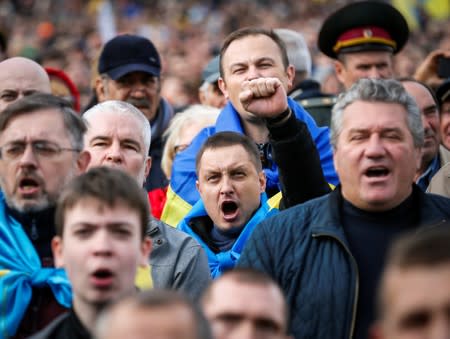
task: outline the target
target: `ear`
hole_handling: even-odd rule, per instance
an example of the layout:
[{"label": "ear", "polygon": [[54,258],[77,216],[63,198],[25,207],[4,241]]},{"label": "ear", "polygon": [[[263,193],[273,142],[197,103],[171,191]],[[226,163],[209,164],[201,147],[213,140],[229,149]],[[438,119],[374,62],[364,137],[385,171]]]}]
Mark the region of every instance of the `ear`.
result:
[{"label": "ear", "polygon": [[334,63],[334,65],[336,76],[341,84],[345,84],[345,80],[346,70],[345,66],[341,61],[337,60],[335,60]]},{"label": "ear", "polygon": [[260,192],[261,193],[265,191],[266,185],[266,177],[264,171],[260,171],[258,175],[259,176]]},{"label": "ear", "polygon": [[[145,180],[149,174],[149,173],[151,169],[152,162],[152,158],[149,156],[148,155],[145,161],[144,176],[144,183],[145,185]],[[168,179],[170,179],[169,177]]]},{"label": "ear", "polygon": [[199,193],[200,193],[200,191],[199,180],[196,180],[196,188]]},{"label": "ear", "polygon": [[295,77],[295,68],[294,66],[290,64],[287,69],[286,71],[288,79],[288,91],[292,88],[294,79]]},{"label": "ear", "polygon": [[229,97],[226,84],[222,77],[219,77],[218,81],[218,85],[219,87],[226,99],[229,99]]},{"label": "ear", "polygon": [[146,236],[142,242],[141,247],[141,253],[142,255],[140,265],[141,266],[145,267],[144,266],[148,265],[148,262],[149,258],[152,248],[152,241],[150,237]]},{"label": "ear", "polygon": [[105,88],[106,82],[100,77],[102,76],[97,76],[96,80],[95,81],[95,91],[99,102],[102,102],[107,100],[107,89]]},{"label": "ear", "polygon": [[81,174],[85,172],[86,171],[91,158],[91,156],[89,152],[84,150],[80,152],[79,156],[78,154],[77,164],[77,168],[78,174]]},{"label": "ear", "polygon": [[53,253],[54,261],[54,266],[57,267],[62,267],[64,266],[63,253],[62,255],[63,249],[63,245],[62,238],[59,236],[54,236],[51,242],[51,248]]}]

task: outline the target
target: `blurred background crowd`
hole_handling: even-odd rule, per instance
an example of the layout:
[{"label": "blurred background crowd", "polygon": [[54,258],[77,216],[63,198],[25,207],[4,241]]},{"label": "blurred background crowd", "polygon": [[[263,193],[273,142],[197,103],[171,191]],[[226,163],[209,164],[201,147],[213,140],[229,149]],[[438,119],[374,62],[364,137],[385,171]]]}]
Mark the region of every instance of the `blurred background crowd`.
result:
[{"label": "blurred background crowd", "polygon": [[[176,108],[197,102],[202,70],[212,55],[216,54],[224,37],[238,28],[246,26],[261,26],[267,28],[289,28],[304,34],[313,57],[313,77],[322,84],[324,92],[337,93],[341,90],[333,75],[331,60],[319,52],[316,44],[318,32],[325,17],[338,8],[353,1],[340,0],[332,1],[320,0],[304,1],[282,0],[275,1],[263,0],[256,1],[190,0],[113,0],[109,1],[95,0],[74,0],[68,1],[46,0],[2,0],[0,4],[1,59],[14,56],[24,56],[34,59],[44,66],[64,70],[77,86],[81,96],[81,108],[87,104],[91,95],[96,60],[103,44],[114,36],[121,33],[132,33],[144,36],[153,41],[161,55],[163,64],[163,84],[162,95]],[[408,20],[412,33],[406,46],[396,57],[396,76],[411,76],[417,66],[431,50],[439,49],[450,50],[450,2],[446,0],[393,0],[392,2]]]}]

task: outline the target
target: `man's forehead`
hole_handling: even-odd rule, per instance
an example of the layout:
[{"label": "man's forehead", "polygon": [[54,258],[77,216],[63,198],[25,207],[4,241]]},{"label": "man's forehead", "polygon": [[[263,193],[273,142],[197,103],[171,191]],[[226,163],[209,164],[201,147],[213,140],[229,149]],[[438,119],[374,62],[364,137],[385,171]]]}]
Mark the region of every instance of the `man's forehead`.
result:
[{"label": "man's forehead", "polygon": [[[262,34],[255,35],[249,35],[232,41],[224,53],[223,58],[221,59],[229,61],[231,60],[234,62],[241,60],[248,59],[240,56],[256,54],[261,50],[263,51],[268,49],[272,50],[270,54],[265,53],[264,56],[268,58],[281,57],[281,52],[279,49],[279,47],[274,40],[272,40],[269,36]],[[247,48],[242,51],[247,54],[238,54],[234,53],[234,49],[241,49],[244,44],[244,46],[250,43],[250,41],[257,42],[257,45],[252,49]],[[279,51],[278,55],[273,55],[273,49],[277,49]]]},{"label": "man's forehead", "polygon": [[127,135],[131,138],[143,143],[143,137],[142,133],[138,133],[142,130],[140,122],[137,118],[130,114],[125,114],[120,112],[110,111],[100,111],[90,116],[86,119],[88,126],[88,134],[94,137],[97,135],[106,134],[104,135],[114,132]]},{"label": "man's forehead", "polygon": [[251,166],[252,164],[250,156],[243,146],[239,145],[232,145],[234,146],[229,146],[214,148],[209,148],[205,150],[201,158],[200,164],[199,168],[206,167],[204,168],[217,167],[223,168],[226,167],[247,166]]},{"label": "man's forehead", "polygon": [[[45,135],[63,136],[67,135],[62,114],[56,109],[49,108],[30,112],[21,113],[11,117],[8,121],[4,130],[0,133],[0,137],[4,135]],[[26,129],[21,129],[15,128],[15,125],[20,124],[29,124]],[[56,129],[55,125],[60,125]]]},{"label": "man's forehead", "polygon": [[65,213],[68,214],[72,212],[77,214],[81,219],[88,221],[93,221],[89,218],[86,218],[83,213],[79,214],[78,211],[89,210],[94,211],[94,214],[100,217],[106,217],[112,221],[118,221],[114,218],[109,218],[111,212],[117,212],[123,214],[125,214],[130,217],[139,217],[139,212],[126,203],[119,197],[110,204],[95,197],[87,195],[84,197],[82,197],[70,207],[67,207]]},{"label": "man's forehead", "polygon": [[210,305],[211,309],[215,309],[218,313],[226,311],[247,313],[255,315],[259,314],[264,315],[276,314],[276,317],[282,317],[284,312],[283,299],[281,292],[277,290],[274,286],[260,283],[253,282],[240,281],[234,278],[226,278],[216,282],[212,289],[212,294],[210,300],[206,303]]}]

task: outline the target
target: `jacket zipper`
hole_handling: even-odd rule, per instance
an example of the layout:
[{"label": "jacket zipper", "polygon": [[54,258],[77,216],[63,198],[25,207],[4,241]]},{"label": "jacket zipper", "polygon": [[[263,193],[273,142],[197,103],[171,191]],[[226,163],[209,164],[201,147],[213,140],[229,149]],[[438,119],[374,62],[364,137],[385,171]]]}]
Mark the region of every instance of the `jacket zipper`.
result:
[{"label": "jacket zipper", "polygon": [[32,220],[30,234],[30,238],[34,241],[38,239],[39,237],[39,236],[36,224],[36,220],[34,217]]},{"label": "jacket zipper", "polygon": [[354,300],[352,310],[352,318],[350,332],[349,339],[352,339],[356,320],[356,315],[358,299],[359,289],[359,272],[358,267],[356,261],[347,246],[337,237],[333,235],[326,233],[316,233],[311,235],[314,238],[324,236],[330,237],[337,241],[345,250],[349,256],[351,260],[352,264],[355,269],[356,273],[356,283],[355,287]]}]

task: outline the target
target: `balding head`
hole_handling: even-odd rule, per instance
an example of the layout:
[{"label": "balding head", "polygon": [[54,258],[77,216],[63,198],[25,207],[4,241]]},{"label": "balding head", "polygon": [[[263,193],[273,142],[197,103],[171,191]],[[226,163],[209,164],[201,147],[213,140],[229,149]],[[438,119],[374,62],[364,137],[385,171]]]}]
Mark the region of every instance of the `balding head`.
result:
[{"label": "balding head", "polygon": [[0,112],[10,104],[22,97],[37,92],[51,93],[50,81],[45,69],[33,60],[21,57],[13,57],[0,62]]}]

